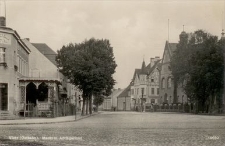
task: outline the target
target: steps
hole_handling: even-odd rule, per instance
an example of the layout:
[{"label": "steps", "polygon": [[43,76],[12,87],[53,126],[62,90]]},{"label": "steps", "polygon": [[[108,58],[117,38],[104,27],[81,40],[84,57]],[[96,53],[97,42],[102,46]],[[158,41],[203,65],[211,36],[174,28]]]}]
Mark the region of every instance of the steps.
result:
[{"label": "steps", "polygon": [[20,118],[12,114],[8,111],[0,111],[0,120],[12,120]]}]

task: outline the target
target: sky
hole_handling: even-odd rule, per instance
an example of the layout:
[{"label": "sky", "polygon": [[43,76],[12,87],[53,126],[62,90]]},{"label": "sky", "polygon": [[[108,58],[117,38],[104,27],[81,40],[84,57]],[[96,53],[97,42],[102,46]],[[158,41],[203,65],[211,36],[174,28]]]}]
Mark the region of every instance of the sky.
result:
[{"label": "sky", "polygon": [[[6,0],[6,25],[11,28],[17,31],[21,38],[30,38],[31,43],[45,43],[55,51],[59,50],[62,46],[71,43],[79,43],[85,40],[93,37],[97,39],[108,39],[113,47],[114,54],[117,65],[116,72],[113,76],[117,83],[113,88],[124,88],[128,86],[133,76],[135,68],[140,68],[144,59],[146,64],[150,63],[150,58],[158,56],[162,59],[165,43],[168,39],[170,43],[177,43],[179,40],[179,35],[183,30],[183,24],[185,32],[194,32],[195,30],[202,29],[220,38],[222,30],[225,26],[224,21],[225,0],[138,0],[90,0],[92,1],[67,0]],[[1,8],[0,13],[4,14]]]}]

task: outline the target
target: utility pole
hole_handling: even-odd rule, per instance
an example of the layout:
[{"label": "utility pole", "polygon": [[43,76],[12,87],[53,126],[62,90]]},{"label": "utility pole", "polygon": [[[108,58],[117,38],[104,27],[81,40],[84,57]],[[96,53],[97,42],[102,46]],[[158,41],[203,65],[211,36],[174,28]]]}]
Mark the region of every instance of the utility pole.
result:
[{"label": "utility pole", "polygon": [[77,104],[77,100],[76,95],[74,95],[75,99],[75,119],[76,121],[76,116]]}]

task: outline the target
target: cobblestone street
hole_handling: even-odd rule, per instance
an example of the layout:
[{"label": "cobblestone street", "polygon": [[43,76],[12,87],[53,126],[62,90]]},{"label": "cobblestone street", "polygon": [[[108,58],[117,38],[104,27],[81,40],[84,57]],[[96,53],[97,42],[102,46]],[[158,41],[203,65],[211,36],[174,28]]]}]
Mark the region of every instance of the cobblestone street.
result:
[{"label": "cobblestone street", "polygon": [[0,145],[77,145],[152,145],[175,146],[186,145],[198,145],[206,146],[204,145],[220,146],[225,145],[225,116],[213,116],[197,115],[174,113],[148,113],[126,112],[101,112],[100,114],[74,122],[70,122],[49,124],[18,125],[0,125]]}]

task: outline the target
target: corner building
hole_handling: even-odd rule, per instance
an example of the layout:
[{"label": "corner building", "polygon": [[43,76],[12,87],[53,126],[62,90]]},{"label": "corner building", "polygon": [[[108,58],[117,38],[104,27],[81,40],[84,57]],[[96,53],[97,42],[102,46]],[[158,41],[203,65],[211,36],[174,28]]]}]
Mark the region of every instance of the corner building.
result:
[{"label": "corner building", "polygon": [[[5,111],[3,112],[8,112],[8,114],[16,114],[20,107],[21,98],[17,98],[21,95],[20,94],[19,82],[19,78],[23,77],[27,77],[29,74],[29,56],[30,52],[29,48],[25,45],[16,31],[10,28],[4,26],[5,22],[0,22],[1,26],[0,27],[0,112]],[[4,16],[3,18],[1,17],[0,21],[5,21]]]}]

